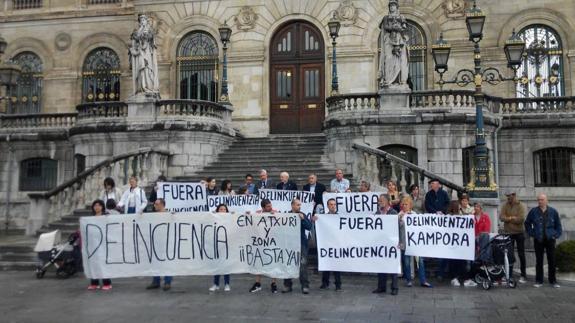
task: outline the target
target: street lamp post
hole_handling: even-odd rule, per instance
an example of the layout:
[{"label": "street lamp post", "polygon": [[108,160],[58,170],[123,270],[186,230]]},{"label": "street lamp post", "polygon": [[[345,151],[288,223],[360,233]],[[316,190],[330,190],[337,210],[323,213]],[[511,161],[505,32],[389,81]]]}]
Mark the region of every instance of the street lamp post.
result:
[{"label": "street lamp post", "polygon": [[221,40],[223,44],[223,62],[222,79],[222,83],[220,101],[222,102],[229,103],[228,87],[227,72],[227,45],[229,41],[232,32],[231,28],[227,25],[225,20],[223,25],[219,27],[219,31]]},{"label": "street lamp post", "polygon": [[478,198],[497,198],[497,188],[489,162],[488,151],[486,147],[483,114],[484,96],[481,83],[486,82],[493,85],[506,81],[518,82],[516,72],[521,63],[521,58],[525,49],[525,43],[513,32],[512,36],[506,43],[504,49],[508,63],[508,67],[514,70],[514,76],[510,78],[503,76],[498,69],[491,67],[483,68],[481,57],[480,42],[483,36],[483,29],[486,17],[474,0],[473,7],[466,12],[466,23],[470,41],[474,42],[474,69],[460,69],[452,80],[443,80],[443,75],[448,69],[448,62],[451,46],[443,38],[443,33],[439,39],[432,47],[432,52],[435,64],[435,69],[441,76],[437,83],[442,90],[444,84],[456,84],[463,87],[471,83],[475,85],[474,99],[476,106],[476,122],[475,145],[471,181],[466,185],[471,197]]},{"label": "street lamp post", "polygon": [[332,72],[331,95],[333,96],[339,94],[339,88],[337,71],[336,50],[336,41],[341,25],[339,21],[336,16],[336,14],[334,11],[333,17],[329,20],[328,24],[330,35],[332,39],[332,46],[333,50],[332,55]]}]

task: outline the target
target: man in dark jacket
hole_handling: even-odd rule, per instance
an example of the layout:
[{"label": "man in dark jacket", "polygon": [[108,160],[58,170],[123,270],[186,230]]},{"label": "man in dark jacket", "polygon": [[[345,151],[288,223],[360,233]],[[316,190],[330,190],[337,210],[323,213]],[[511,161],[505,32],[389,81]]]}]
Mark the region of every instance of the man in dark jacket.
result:
[{"label": "man in dark jacket", "polygon": [[297,186],[294,182],[289,180],[289,173],[288,173],[284,171],[280,173],[280,182],[277,184],[276,189],[281,190],[287,190],[298,191]]},{"label": "man in dark jacket", "polygon": [[[341,277],[341,272],[333,271],[322,271],[322,283],[320,287],[321,290],[325,290],[329,289],[329,277],[332,272],[334,277],[335,283],[335,291],[342,291],[341,284],[342,286]],[[333,215],[337,214],[337,204],[336,200],[332,198],[327,201],[327,209],[325,214],[329,215]]]},{"label": "man in dark jacket", "polygon": [[[307,267],[308,247],[308,243],[307,236],[305,230],[312,230],[312,225],[310,221],[301,210],[301,201],[296,198],[292,200],[291,205],[292,208],[291,213],[298,214],[301,221],[300,229],[301,245],[300,272],[299,277],[303,295],[309,293],[309,284]],[[293,283],[292,279],[284,279],[284,289],[281,293],[287,293],[292,292]]]},{"label": "man in dark jacket", "polygon": [[317,205],[323,205],[323,194],[326,190],[326,189],[325,185],[321,184],[322,183],[317,182],[317,176],[313,173],[308,176],[308,184],[304,185],[303,190],[304,191],[313,192],[315,193],[314,198],[315,205],[314,210]]},{"label": "man in dark jacket", "polygon": [[549,283],[556,288],[561,287],[557,284],[556,277],[555,249],[556,239],[560,238],[562,231],[562,226],[558,212],[553,208],[548,205],[547,195],[542,193],[537,196],[538,207],[531,209],[525,221],[525,228],[528,235],[534,238],[534,245],[536,257],[536,282],[533,287],[540,288],[543,283],[543,256],[545,252],[547,253],[548,271],[548,275]]},{"label": "man in dark jacket", "polygon": [[262,169],[259,174],[260,179],[256,184],[256,188],[254,194],[257,194],[260,189],[273,189],[276,187],[272,180],[268,178],[268,174],[266,170]]},{"label": "man in dark jacket", "polygon": [[425,194],[425,212],[428,213],[444,214],[448,214],[447,210],[450,203],[450,198],[446,191],[442,189],[438,180],[436,179],[431,179],[429,182],[431,190]]}]

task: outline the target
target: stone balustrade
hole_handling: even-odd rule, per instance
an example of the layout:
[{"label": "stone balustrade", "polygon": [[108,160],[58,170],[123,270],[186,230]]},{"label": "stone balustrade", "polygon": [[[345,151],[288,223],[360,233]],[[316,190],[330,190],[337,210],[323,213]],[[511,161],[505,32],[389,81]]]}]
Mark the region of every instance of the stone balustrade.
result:
[{"label": "stone balustrade", "polygon": [[378,111],[380,106],[379,103],[379,95],[376,93],[359,93],[357,94],[339,95],[330,97],[326,99],[327,105],[328,115],[341,112],[368,111]]},{"label": "stone balustrade", "polygon": [[447,90],[445,91],[413,91],[410,97],[410,109],[441,108],[475,108],[474,92],[467,90]]},{"label": "stone balustrade", "polygon": [[128,116],[128,106],[126,103],[118,101],[112,101],[108,102],[100,102],[80,104],[76,108],[78,115],[78,122],[81,123],[97,121],[112,120],[122,120]]},{"label": "stone balustrade", "polygon": [[144,148],[137,151],[114,156],[99,163],[55,188],[45,193],[33,193],[29,195],[31,201],[30,210],[26,231],[27,235],[32,235],[45,224],[58,220],[63,216],[70,215],[74,210],[89,207],[93,201],[99,198],[103,188],[103,182],[106,177],[114,178],[118,186],[127,183],[130,176],[137,176],[139,187],[145,187],[151,184],[160,175],[167,173],[169,151]]},{"label": "stone balustrade", "polygon": [[0,115],[0,130],[35,129],[65,129],[73,127],[76,123],[77,113],[50,113],[48,114],[18,114]]},{"label": "stone balustrade", "polygon": [[202,119],[207,121],[211,120],[215,122],[231,122],[231,114],[233,110],[231,106],[225,105],[215,102],[200,100],[161,100],[156,102],[156,114],[159,119],[179,119],[183,118],[196,119]]},{"label": "stone balustrade", "polygon": [[501,114],[507,115],[534,113],[573,113],[575,110],[575,97],[542,97],[540,98],[521,98],[499,99]]}]

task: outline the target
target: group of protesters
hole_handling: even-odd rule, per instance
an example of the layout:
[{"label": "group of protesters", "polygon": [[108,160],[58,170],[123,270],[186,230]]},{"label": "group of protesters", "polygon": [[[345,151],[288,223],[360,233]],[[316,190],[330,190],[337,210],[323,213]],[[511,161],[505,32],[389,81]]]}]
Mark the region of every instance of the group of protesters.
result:
[{"label": "group of protesters", "polygon": [[[378,274],[377,287],[372,293],[385,293],[387,289],[387,279],[391,279],[391,295],[398,295],[399,278],[403,278],[406,287],[412,287],[414,280],[411,275],[411,267],[415,262],[419,286],[426,288],[434,288],[427,278],[425,258],[405,255],[405,232],[404,215],[410,214],[473,215],[476,239],[491,232],[491,220],[478,201],[472,204],[468,195],[462,193],[456,201],[452,201],[449,194],[442,188],[439,179],[430,179],[428,192],[422,196],[420,187],[416,184],[411,185],[405,193],[401,193],[396,182],[390,179],[386,184],[387,192],[378,197],[378,209],[373,216],[381,216],[392,214],[398,214],[402,274]],[[536,260],[536,273],[534,287],[541,287],[543,283],[543,256],[547,254],[548,270],[548,281],[553,287],[558,288],[555,271],[555,243],[562,233],[561,222],[557,211],[548,204],[547,196],[542,193],[537,196],[538,205],[527,212],[527,206],[518,199],[515,191],[506,191],[507,202],[503,205],[498,217],[503,223],[503,233],[509,235],[513,242],[512,248],[517,250],[520,266],[520,275],[518,283],[527,283],[525,251],[525,237],[533,238]],[[324,203],[323,198],[325,192],[341,193],[352,192],[349,180],[345,178],[342,169],[336,169],[334,177],[327,186],[319,182],[315,174],[310,174],[302,190],[314,193],[314,211],[310,219],[301,212],[301,201],[295,199],[291,201],[292,212],[300,215],[301,223],[301,258],[299,279],[302,293],[308,294],[310,290],[307,271],[308,239],[307,231],[313,232],[315,223],[322,215],[338,214],[335,198],[326,201],[327,210],[323,208]],[[157,196],[158,187],[154,187],[149,197],[139,185],[136,177],[130,177],[129,182],[129,189],[122,193],[112,178],[106,178],[100,198],[92,203],[92,212],[96,217],[109,214],[153,212],[166,212],[166,202]],[[245,175],[245,181],[235,191],[230,180],[223,180],[219,189],[215,178],[209,177],[202,180],[208,195],[258,194],[260,189],[298,190],[298,185],[289,178],[289,173],[281,172],[277,184],[270,178],[267,171],[262,169],[257,180],[250,174]],[[449,259],[438,259],[437,277],[439,281],[450,279],[452,286],[473,287],[477,285],[474,279],[478,268],[470,261]],[[322,272],[320,290],[330,289],[330,275],[334,277],[335,291],[342,291],[342,283],[341,272]],[[154,277],[147,289],[158,289],[162,287],[164,291],[170,290],[173,277],[165,276],[163,288],[160,277]],[[108,290],[112,288],[111,279],[103,279],[100,287],[100,280],[91,280],[88,290]],[[275,213],[272,203],[269,199],[261,199],[261,213]],[[261,275],[256,275],[254,284],[249,291],[255,293],[262,290]],[[220,275],[213,276],[213,283],[209,289],[210,293],[220,290]],[[358,186],[358,192],[370,192],[370,182],[361,181]],[[282,293],[292,292],[293,284],[291,279],[285,279]],[[229,213],[228,205],[220,204],[212,211],[218,213]],[[224,291],[230,291],[230,275],[224,275]],[[277,280],[272,278],[270,288],[272,293],[278,293]],[[513,279],[513,267],[511,263],[509,279]],[[167,178],[160,176],[156,182],[165,182]]]}]

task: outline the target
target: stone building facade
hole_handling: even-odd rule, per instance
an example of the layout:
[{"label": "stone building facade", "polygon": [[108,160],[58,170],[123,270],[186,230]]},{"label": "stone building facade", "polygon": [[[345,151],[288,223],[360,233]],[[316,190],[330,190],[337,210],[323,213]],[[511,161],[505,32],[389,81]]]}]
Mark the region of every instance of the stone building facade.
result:
[{"label": "stone building facade", "polygon": [[[59,161],[56,181],[59,185],[76,174],[78,163],[74,156],[86,156],[85,167],[90,167],[130,146],[144,147],[153,144],[172,151],[169,166],[173,176],[188,175],[198,171],[233,141],[236,132],[244,137],[261,137],[282,133],[324,132],[328,140],[326,158],[355,176],[381,171],[381,165],[362,163],[362,155],[350,147],[354,143],[367,143],[373,147],[408,153],[417,165],[458,183],[468,181],[470,151],[474,144],[474,107],[467,94],[446,95],[444,101],[437,96],[422,94],[411,98],[409,109],[397,114],[373,106],[377,89],[380,25],[388,10],[388,0],[224,0],[220,1],[116,0],[89,0],[29,1],[0,0],[0,34],[9,42],[3,59],[30,63],[29,84],[20,92],[11,92],[2,105],[5,113],[63,114],[76,112],[76,106],[104,101],[126,101],[131,93],[131,75],[127,49],[138,14],[144,13],[151,17],[157,36],[160,89],[162,99],[200,99],[218,102],[222,80],[223,45],[217,29],[225,23],[233,29],[227,50],[229,98],[233,107],[230,124],[216,129],[163,126],[145,134],[127,120],[124,125],[132,130],[116,134],[98,122],[93,130],[87,131],[91,122],[71,132],[66,128],[45,130],[0,128],[2,153],[8,151],[7,138],[11,138],[11,154],[1,153],[0,198],[10,191],[21,215],[15,222],[20,228],[25,221],[27,192],[19,187],[21,162],[31,158],[47,158]],[[575,92],[575,18],[568,12],[575,12],[575,3],[570,0],[538,1],[525,0],[505,1],[484,0],[477,3],[487,16],[481,48],[484,63],[510,75],[502,47],[514,30],[532,44],[533,59],[519,70],[528,76],[524,86],[509,82],[483,87],[493,105],[486,110],[487,142],[499,189],[513,189],[532,206],[536,192],[549,192],[553,204],[559,206],[568,226],[575,230],[575,216],[569,214],[575,195],[575,143],[572,106]],[[446,77],[450,79],[459,68],[473,68],[473,45],[468,39],[464,14],[474,1],[460,0],[399,0],[400,10],[409,22],[411,83],[415,91],[439,90],[430,47],[441,34],[453,47]],[[332,77],[332,48],[328,22],[335,16],[341,23],[336,47],[339,90],[345,101],[330,100]],[[537,98],[558,97],[564,100],[534,103]],[[529,101],[502,101],[498,98],[525,98]],[[562,101],[560,110],[544,109],[545,104],[555,107]],[[351,106],[338,111],[336,102]],[[354,110],[353,103],[363,106],[365,111]],[[554,171],[569,164],[569,170]],[[557,180],[564,175],[570,175],[569,180]],[[362,98],[361,102],[350,96],[354,94]],[[445,91],[459,87],[446,85]]]}]

